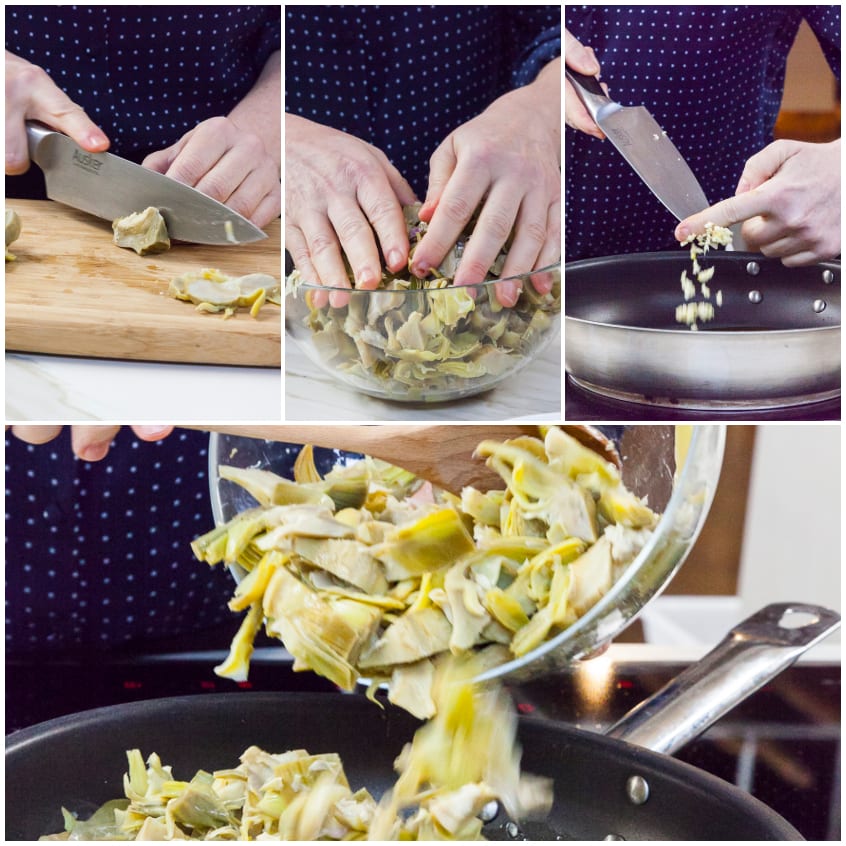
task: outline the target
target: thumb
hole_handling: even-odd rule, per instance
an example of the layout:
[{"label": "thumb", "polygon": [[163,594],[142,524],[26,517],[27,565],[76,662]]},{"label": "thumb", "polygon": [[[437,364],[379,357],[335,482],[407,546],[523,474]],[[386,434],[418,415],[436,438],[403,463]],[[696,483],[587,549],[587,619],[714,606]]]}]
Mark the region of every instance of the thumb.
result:
[{"label": "thumb", "polygon": [[565,45],[564,54],[566,64],[573,70],[588,75],[594,76],[600,73],[600,67],[598,62],[592,49],[584,46],[571,34],[565,28]]},{"label": "thumb", "polygon": [[749,158],[745,164],[735,194],[740,195],[760,186],[778,172],[787,160],[797,152],[797,148],[793,142],[780,140],[770,144],[760,151]]}]

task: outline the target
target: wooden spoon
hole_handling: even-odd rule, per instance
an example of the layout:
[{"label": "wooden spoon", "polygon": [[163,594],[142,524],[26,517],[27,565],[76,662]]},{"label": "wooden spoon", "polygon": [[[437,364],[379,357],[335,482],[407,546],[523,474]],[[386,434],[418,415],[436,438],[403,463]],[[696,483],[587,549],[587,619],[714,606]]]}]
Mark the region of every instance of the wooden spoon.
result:
[{"label": "wooden spoon", "polygon": [[[247,426],[230,425],[203,427],[226,434],[291,443],[298,443],[366,454],[403,468],[443,489],[457,494],[466,486],[472,486],[482,491],[504,488],[503,480],[472,453],[485,438],[501,441],[521,436],[540,436],[536,425],[399,425],[393,424],[309,426],[284,424],[276,426],[263,425]],[[567,431],[608,460],[619,462],[612,443],[593,427],[581,426],[563,426]]]}]

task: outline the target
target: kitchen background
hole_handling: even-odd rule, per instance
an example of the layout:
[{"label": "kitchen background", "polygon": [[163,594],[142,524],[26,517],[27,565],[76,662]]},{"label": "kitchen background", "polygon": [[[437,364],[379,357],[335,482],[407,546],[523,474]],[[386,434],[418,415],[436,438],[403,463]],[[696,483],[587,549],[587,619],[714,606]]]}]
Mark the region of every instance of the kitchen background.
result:
[{"label": "kitchen background", "polygon": [[[666,591],[644,612],[645,636],[663,644],[713,644],[733,622],[774,601],[799,601],[818,604],[841,611],[841,538],[840,478],[841,434],[839,425],[800,425],[734,426],[728,429],[725,461],[712,509],[692,553]],[[839,634],[826,641],[826,649],[839,642]],[[644,633],[633,629],[628,636],[640,639]]]},{"label": "kitchen background", "polygon": [[[809,26],[803,21],[789,57],[782,108],[776,128],[776,137],[819,142],[829,141],[840,137],[840,106],[839,87]],[[826,84],[819,85],[819,79],[827,80]]]}]

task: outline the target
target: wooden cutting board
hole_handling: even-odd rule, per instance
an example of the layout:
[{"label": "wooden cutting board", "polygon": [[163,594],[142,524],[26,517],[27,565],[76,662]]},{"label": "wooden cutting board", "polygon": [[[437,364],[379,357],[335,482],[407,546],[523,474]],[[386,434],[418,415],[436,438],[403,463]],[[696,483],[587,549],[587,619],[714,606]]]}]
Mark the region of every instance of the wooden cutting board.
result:
[{"label": "wooden cutting board", "polygon": [[279,219],[266,228],[268,239],[241,246],[215,246],[175,243],[168,252],[146,256],[113,245],[111,223],[51,201],[7,200],[5,206],[18,212],[22,222],[21,237],[10,246],[17,260],[5,265],[6,350],[79,356],[189,363],[226,364],[281,367],[281,308],[266,304],[256,319],[244,311],[225,321],[220,314],[198,313],[193,305],[165,295],[171,277],[206,267],[214,267],[231,276],[263,271],[281,280],[281,243]]}]

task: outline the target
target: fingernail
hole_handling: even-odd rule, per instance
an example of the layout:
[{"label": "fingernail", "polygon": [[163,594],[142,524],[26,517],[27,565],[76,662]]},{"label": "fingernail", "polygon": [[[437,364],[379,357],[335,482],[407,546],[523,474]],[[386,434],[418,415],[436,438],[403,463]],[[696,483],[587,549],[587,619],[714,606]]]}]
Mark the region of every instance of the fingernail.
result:
[{"label": "fingernail", "polygon": [[429,273],[430,269],[427,263],[415,263],[413,266],[413,271],[414,275],[420,278],[424,277]]},{"label": "fingernail", "polygon": [[398,249],[393,249],[389,251],[387,258],[388,267],[392,270],[399,269],[403,262],[402,255]]},{"label": "fingernail", "polygon": [[378,278],[371,269],[365,269],[359,274],[356,286],[360,288],[367,289],[374,288],[378,283]]},{"label": "fingernail", "polygon": [[502,283],[502,288],[499,299],[502,305],[509,307],[515,305],[519,295],[520,288],[519,283],[512,282]]},{"label": "fingernail", "polygon": [[746,178],[741,178],[736,190],[736,195],[742,194],[747,192],[750,188],[749,183]]},{"label": "fingernail", "polygon": [[349,304],[350,296],[349,292],[338,290],[333,290],[329,296],[329,304],[334,308],[341,308]]},{"label": "fingernail", "polygon": [[553,285],[553,280],[551,274],[547,273],[542,274],[538,273],[531,276],[531,281],[534,288],[539,294],[546,294],[551,292]]},{"label": "fingernail", "polygon": [[170,426],[136,426],[135,429],[138,435],[145,438],[156,439],[164,437],[170,430]]},{"label": "fingernail", "polygon": [[89,444],[79,450],[78,455],[80,459],[90,462],[100,460],[106,456],[109,450],[111,441],[100,444]]},{"label": "fingernail", "polygon": [[680,225],[676,228],[675,233],[675,237],[677,241],[682,241],[689,236],[690,232],[688,228]]}]

